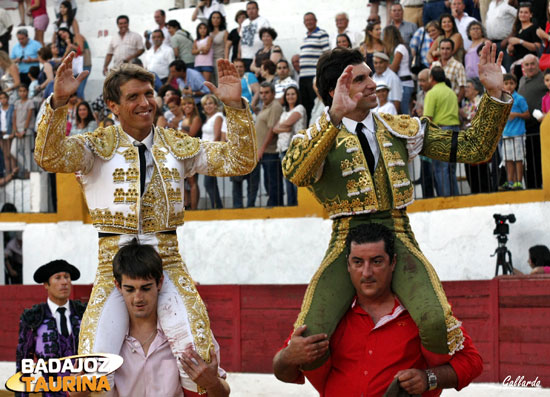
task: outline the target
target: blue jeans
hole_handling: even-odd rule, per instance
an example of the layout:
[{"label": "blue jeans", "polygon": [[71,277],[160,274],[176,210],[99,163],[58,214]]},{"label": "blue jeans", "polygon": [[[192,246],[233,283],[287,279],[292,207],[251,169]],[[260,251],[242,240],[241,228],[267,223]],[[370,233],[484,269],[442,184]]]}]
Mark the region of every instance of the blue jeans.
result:
[{"label": "blue jeans", "polygon": [[259,187],[260,179],[260,170],[261,168],[258,164],[253,171],[249,174],[242,177],[236,177],[231,179],[232,183],[232,187],[233,205],[234,208],[243,208],[243,182],[247,180],[247,207],[255,207],[255,203]]},{"label": "blue jeans", "polygon": [[211,206],[213,208],[224,208],[220,197],[219,192],[217,181],[217,177],[210,176],[204,175],[204,186],[208,196],[210,200]]},{"label": "blue jeans", "polygon": [[401,107],[400,112],[402,114],[410,114],[409,107],[412,95],[414,91],[414,87],[409,87],[403,86],[403,93],[401,102],[400,107]]},{"label": "blue jeans", "polygon": [[262,167],[264,172],[264,185],[268,194],[267,207],[279,206],[284,206],[283,195],[283,181],[281,163],[278,153],[264,153],[260,161]]},{"label": "blue jeans", "polygon": [[[77,96],[82,99],[84,99],[84,93],[87,82],[89,76],[89,75],[81,82],[77,90]],[[87,71],[91,72],[91,66],[84,66],[82,70]]]},{"label": "blue jeans", "polygon": [[[284,178],[285,187],[287,198],[287,206],[296,206],[297,204],[297,186],[292,183],[288,179]],[[286,154],[286,151],[279,153],[279,157],[282,163],[282,160]]]}]

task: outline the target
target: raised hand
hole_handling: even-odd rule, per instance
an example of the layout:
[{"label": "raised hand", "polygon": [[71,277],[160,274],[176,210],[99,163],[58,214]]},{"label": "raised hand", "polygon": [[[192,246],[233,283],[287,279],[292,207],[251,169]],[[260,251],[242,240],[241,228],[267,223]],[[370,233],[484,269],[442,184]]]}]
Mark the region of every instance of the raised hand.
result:
[{"label": "raised hand", "polygon": [[353,76],[352,73],[353,65],[348,65],[344,70],[338,80],[334,91],[333,100],[329,112],[332,121],[335,125],[339,124],[344,115],[354,110],[357,106],[357,104],[363,93],[357,93],[354,97],[350,97],[350,88]]},{"label": "raised hand", "polygon": [[220,99],[226,105],[237,108],[242,108],[244,107],[241,100],[241,80],[234,65],[227,60],[223,59],[219,59],[217,62],[218,70],[218,88],[210,82],[206,82],[204,83],[214,95]]},{"label": "raised hand", "polygon": [[480,59],[478,67],[480,80],[489,95],[500,99],[502,94],[503,86],[503,75],[501,67],[503,56],[503,52],[501,52],[496,57],[497,49],[496,44],[486,43],[483,47],[480,54]]},{"label": "raised hand", "polygon": [[71,52],[62,62],[60,66],[58,67],[54,82],[54,95],[51,103],[54,109],[65,105],[72,94],[76,92],[80,84],[88,75],[90,71],[84,71],[75,78],[72,69],[72,62],[75,56],[75,52]]}]

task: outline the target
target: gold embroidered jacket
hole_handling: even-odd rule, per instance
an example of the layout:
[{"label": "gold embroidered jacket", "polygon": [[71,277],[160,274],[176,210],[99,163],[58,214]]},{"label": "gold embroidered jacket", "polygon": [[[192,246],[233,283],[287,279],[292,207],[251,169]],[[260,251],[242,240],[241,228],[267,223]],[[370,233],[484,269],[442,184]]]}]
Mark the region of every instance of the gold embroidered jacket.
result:
[{"label": "gold embroidered jacket", "polygon": [[[373,114],[377,140],[380,150],[380,155],[374,181],[369,171],[356,133],[347,131],[344,126],[340,129],[331,123],[326,113],[311,127],[295,135],[282,163],[284,176],[298,186],[307,186],[325,208],[331,218],[383,210],[404,208],[413,202],[413,188],[406,163],[418,154],[442,161],[450,161],[452,144],[456,146],[456,161],[470,163],[482,162],[490,159],[495,150],[508,117],[512,105],[511,97],[507,96],[508,103],[499,102],[485,94],[470,128],[459,132],[457,139],[453,142],[452,131],[440,129],[426,118],[412,118],[406,115]],[[390,197],[381,199],[376,190],[381,188],[385,189]],[[381,166],[385,170],[384,177],[379,179]]]},{"label": "gold embroidered jacket", "polygon": [[150,233],[175,229],[183,224],[184,212],[183,194],[184,190],[184,178],[199,173],[215,176],[231,176],[248,174],[255,168],[257,161],[255,129],[249,109],[237,109],[226,107],[228,132],[226,142],[204,142],[180,131],[155,127],[152,151],[154,163],[154,171],[144,194],[140,195],[139,158],[138,151],[131,139],[119,126],[99,128],[93,132],[65,138],[67,107],[53,110],[48,102],[38,128],[34,155],[37,163],[48,172],[76,173],[86,198],[94,226],[101,232],[122,233]]}]

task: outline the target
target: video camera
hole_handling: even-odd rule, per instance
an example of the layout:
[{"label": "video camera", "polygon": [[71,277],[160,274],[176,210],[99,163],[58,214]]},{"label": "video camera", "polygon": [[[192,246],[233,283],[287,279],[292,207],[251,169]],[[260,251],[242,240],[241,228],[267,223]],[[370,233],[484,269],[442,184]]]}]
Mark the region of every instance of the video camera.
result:
[{"label": "video camera", "polygon": [[498,214],[494,214],[493,216],[495,220],[496,226],[493,233],[495,235],[501,235],[501,236],[509,234],[509,226],[510,225],[505,222],[509,221],[509,223],[514,223],[516,222],[516,218],[514,214],[504,215]]}]

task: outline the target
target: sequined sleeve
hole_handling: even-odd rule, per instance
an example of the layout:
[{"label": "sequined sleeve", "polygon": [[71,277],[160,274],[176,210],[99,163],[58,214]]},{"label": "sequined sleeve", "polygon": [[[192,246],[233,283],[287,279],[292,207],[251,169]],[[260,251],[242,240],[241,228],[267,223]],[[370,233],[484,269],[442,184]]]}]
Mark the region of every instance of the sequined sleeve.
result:
[{"label": "sequined sleeve", "polygon": [[319,177],[318,172],[322,165],[339,132],[338,128],[332,124],[326,110],[321,117],[311,126],[306,130],[298,132],[293,138],[286,154],[282,162],[283,173],[287,179],[298,186],[309,186]]},{"label": "sequined sleeve", "polygon": [[227,121],[227,142],[210,142],[202,141],[199,153],[194,157],[186,161],[193,163],[185,169],[191,169],[195,172],[213,176],[231,176],[246,175],[253,171],[257,163],[257,154],[256,133],[253,120],[247,103],[245,109],[238,109],[226,106],[225,109]]},{"label": "sequined sleeve", "polygon": [[71,173],[79,171],[86,173],[90,171],[93,165],[94,159],[93,153],[86,145],[84,136],[80,135],[69,137],[65,136],[67,124],[67,107],[63,107],[53,110],[50,104],[51,97],[46,100],[45,109],[38,127],[35,146],[34,157],[37,164],[45,170],[50,172]]},{"label": "sequined sleeve", "polygon": [[[505,94],[506,103],[498,101],[485,94],[481,101],[477,112],[469,128],[460,131],[456,143],[456,162],[475,163],[488,161],[495,151],[509,115],[512,105],[511,95]],[[423,150],[421,154],[431,158],[443,161],[449,161],[452,147],[452,131],[441,129],[424,117],[421,121],[426,124]]]}]

